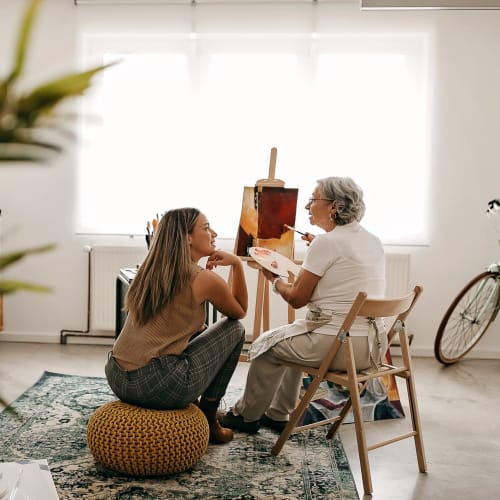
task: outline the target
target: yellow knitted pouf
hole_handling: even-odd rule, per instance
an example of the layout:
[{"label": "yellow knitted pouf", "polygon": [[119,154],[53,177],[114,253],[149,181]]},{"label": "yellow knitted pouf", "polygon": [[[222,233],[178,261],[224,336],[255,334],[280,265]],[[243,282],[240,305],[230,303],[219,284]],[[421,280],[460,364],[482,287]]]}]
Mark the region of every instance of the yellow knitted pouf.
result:
[{"label": "yellow knitted pouf", "polygon": [[187,408],[178,410],[159,410],[147,409],[117,401],[113,401],[98,408],[89,420],[87,428],[87,442],[90,450],[96,461],[115,471],[138,476],[155,476],[183,471],[197,463],[208,447],[209,429],[205,416],[196,405],[190,404]]}]

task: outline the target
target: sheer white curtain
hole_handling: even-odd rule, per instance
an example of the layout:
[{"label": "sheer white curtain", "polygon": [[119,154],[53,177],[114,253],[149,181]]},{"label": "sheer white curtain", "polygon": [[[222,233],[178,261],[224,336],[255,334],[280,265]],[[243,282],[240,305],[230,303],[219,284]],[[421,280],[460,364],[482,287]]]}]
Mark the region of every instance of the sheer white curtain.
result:
[{"label": "sheer white curtain", "polygon": [[82,33],[83,60],[121,61],[106,71],[82,103],[82,125],[79,158],[77,232],[143,234],[147,220],[170,208],[192,205],[206,213],[220,237],[234,238],[238,226],[243,189],[268,176],[270,148],[278,147],[276,177],[285,181],[286,187],[300,188],[296,227],[311,232],[304,206],[318,178],[332,175],[351,176],[364,189],[367,207],[364,225],[378,234],[386,244],[426,244],[426,206],[429,183],[429,161],[427,157],[427,38],[425,34],[370,33],[305,30],[231,33],[227,26],[219,30],[180,30],[176,33]]}]

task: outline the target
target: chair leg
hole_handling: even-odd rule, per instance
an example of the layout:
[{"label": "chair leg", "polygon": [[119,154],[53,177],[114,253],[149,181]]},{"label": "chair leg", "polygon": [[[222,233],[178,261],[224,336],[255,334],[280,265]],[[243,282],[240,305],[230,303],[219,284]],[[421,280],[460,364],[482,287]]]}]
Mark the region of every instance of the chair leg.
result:
[{"label": "chair leg", "polygon": [[403,329],[399,335],[403,361],[408,370],[409,374],[406,381],[410,411],[413,429],[415,433],[414,440],[416,451],[418,464],[420,472],[425,473],[427,468],[420,419],[413,375],[413,370],[407,335]]},{"label": "chair leg", "polygon": [[330,428],[327,433],[326,438],[328,439],[332,439],[340,427],[344,420],[352,405],[350,397],[345,403],[342,409],[339,414],[339,418],[330,426]]},{"label": "chair leg", "polygon": [[351,342],[348,340],[346,344],[347,348],[347,369],[349,381],[349,389],[352,406],[359,458],[360,462],[364,492],[366,495],[370,495],[373,491],[366,439],[365,428],[361,405],[360,396],[357,379],[357,374],[354,361],[354,356]]},{"label": "chair leg", "polygon": [[314,377],[299,404],[292,413],[288,423],[281,433],[277,441],[271,451],[272,455],[278,455],[290,435],[296,426],[298,421],[304,412],[319,386],[322,380],[320,377]]},{"label": "chair leg", "polygon": [[[331,426],[326,436],[327,439],[332,439],[340,427],[352,406],[352,401],[350,396],[345,403],[342,409],[339,414],[338,419]],[[360,394],[362,393],[367,384],[368,383],[364,382],[359,390]]]}]

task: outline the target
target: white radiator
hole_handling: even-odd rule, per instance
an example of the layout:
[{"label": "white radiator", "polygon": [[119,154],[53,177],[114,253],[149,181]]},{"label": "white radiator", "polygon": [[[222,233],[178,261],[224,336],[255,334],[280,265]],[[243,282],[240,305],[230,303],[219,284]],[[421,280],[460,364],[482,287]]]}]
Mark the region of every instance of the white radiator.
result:
[{"label": "white radiator", "polygon": [[[115,330],[115,322],[116,279],[119,273],[120,269],[134,267],[142,262],[146,254],[146,249],[141,247],[109,246],[93,246],[90,250],[91,267],[90,280],[90,330]],[[386,253],[386,298],[406,294],[409,290],[410,254]]]},{"label": "white radiator", "polygon": [[386,253],[386,290],[385,297],[394,297],[404,295],[410,291],[409,275],[410,269],[410,255],[406,254]]},{"label": "white radiator", "polygon": [[116,289],[116,279],[121,268],[131,268],[135,267],[142,262],[146,254],[146,248],[138,247],[112,246],[92,246],[90,250],[90,326],[91,331],[98,330],[115,330],[115,311]]}]

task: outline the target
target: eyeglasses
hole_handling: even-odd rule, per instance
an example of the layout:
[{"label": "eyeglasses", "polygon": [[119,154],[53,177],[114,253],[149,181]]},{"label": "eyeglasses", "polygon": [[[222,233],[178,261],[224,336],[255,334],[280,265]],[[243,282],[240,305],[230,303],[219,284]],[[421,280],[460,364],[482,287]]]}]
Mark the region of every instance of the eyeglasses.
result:
[{"label": "eyeglasses", "polygon": [[327,201],[331,202],[336,201],[332,199],[318,198],[309,198],[308,203],[308,205],[311,205],[313,202],[318,201]]}]

